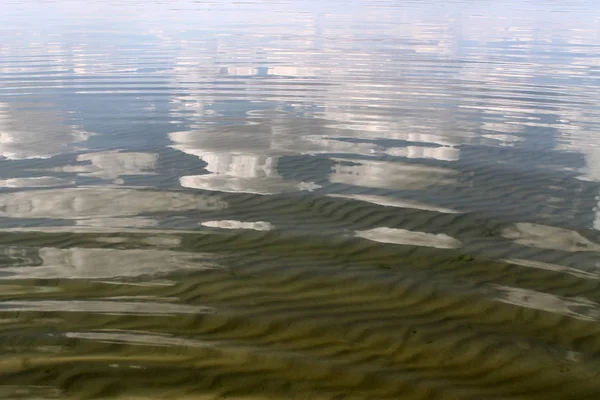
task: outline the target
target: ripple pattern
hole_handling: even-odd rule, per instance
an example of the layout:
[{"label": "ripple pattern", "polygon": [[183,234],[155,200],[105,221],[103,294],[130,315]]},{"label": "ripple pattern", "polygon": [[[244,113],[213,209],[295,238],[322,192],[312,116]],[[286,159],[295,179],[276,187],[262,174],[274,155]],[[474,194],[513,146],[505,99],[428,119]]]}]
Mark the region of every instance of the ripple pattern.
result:
[{"label": "ripple pattern", "polygon": [[355,0],[331,1],[140,1],[46,2],[0,0],[0,397],[8,399],[232,399],[597,400],[600,396],[600,195],[600,6],[590,0],[504,2]]}]

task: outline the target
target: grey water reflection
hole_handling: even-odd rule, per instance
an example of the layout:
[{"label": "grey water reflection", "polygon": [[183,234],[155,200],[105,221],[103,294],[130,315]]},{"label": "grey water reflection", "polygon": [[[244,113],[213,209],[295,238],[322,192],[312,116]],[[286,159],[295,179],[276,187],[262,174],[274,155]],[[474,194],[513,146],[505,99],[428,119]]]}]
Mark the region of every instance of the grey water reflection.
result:
[{"label": "grey water reflection", "polygon": [[72,152],[77,149],[76,145],[80,145],[87,140],[90,134],[76,125],[70,125],[59,110],[53,109],[53,104],[11,104],[3,101],[0,105],[0,156],[10,160],[41,158],[49,158],[55,155],[67,152]]},{"label": "grey water reflection", "polygon": [[[158,155],[153,153],[133,152],[103,151],[103,152],[90,153],[78,155],[76,161],[86,164],[66,166],[59,169],[59,171],[70,172],[75,172],[81,175],[92,177],[97,177],[108,180],[113,179],[117,179],[124,175],[141,175],[152,174],[158,159]],[[117,181],[114,183],[121,183]]]},{"label": "grey water reflection", "polygon": [[134,216],[145,213],[160,212],[174,212],[192,210],[217,210],[227,207],[227,203],[218,198],[179,192],[136,190],[129,188],[87,188],[78,188],[52,189],[40,191],[35,190],[6,193],[0,195],[0,201],[3,206],[0,216],[11,218],[42,218],[65,219],[87,219],[105,217]]},{"label": "grey water reflection", "polygon": [[[187,253],[162,249],[106,249],[80,248],[74,247],[66,249],[43,247],[36,252],[26,249],[18,249],[12,248],[4,249],[6,254],[11,260],[9,266],[0,268],[0,280],[16,279],[103,279],[144,276],[166,275],[170,272],[179,272],[189,270],[213,269],[218,267],[214,256],[195,253]],[[19,265],[14,267],[14,261]],[[26,260],[30,263],[22,262]]]},{"label": "grey water reflection", "polygon": [[242,2],[153,1],[23,2],[0,0],[0,337],[0,392],[20,399],[32,394],[50,398],[215,398],[598,399],[600,223],[600,8],[593,0],[480,2],[431,0],[420,2],[381,0]]}]

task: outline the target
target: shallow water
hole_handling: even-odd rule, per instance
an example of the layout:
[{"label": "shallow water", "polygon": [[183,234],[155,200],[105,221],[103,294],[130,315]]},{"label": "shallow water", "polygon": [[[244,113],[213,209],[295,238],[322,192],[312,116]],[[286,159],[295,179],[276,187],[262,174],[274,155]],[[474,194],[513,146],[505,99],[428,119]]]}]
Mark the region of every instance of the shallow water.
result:
[{"label": "shallow water", "polygon": [[600,399],[600,6],[593,1],[454,1],[402,2],[389,0],[240,2],[0,1],[0,397],[4,399],[507,399]]}]

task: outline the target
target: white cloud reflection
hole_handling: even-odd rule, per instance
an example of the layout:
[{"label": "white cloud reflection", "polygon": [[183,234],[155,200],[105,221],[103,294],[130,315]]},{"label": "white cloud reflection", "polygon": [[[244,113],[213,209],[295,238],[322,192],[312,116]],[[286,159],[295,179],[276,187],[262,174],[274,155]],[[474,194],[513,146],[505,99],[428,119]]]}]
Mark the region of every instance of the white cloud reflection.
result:
[{"label": "white cloud reflection", "polygon": [[0,270],[0,280],[25,279],[103,279],[161,275],[174,272],[203,270],[219,268],[215,256],[198,253],[188,253],[164,250],[148,249],[114,249],[74,248],[64,249],[44,247],[38,250],[38,255],[41,260],[41,265],[3,266]]},{"label": "white cloud reflection", "polygon": [[368,230],[360,231],[356,231],[355,236],[374,241],[384,243],[408,245],[450,249],[458,248],[462,246],[461,242],[456,239],[444,234],[435,234],[394,228],[380,227]]},{"label": "white cloud reflection", "polygon": [[507,239],[511,240],[518,244],[537,248],[559,250],[570,252],[600,252],[600,244],[595,243],[584,237],[579,233],[573,230],[533,223],[527,223],[519,222],[511,225],[503,229],[502,236]]},{"label": "white cloud reflection", "polygon": [[219,210],[227,207],[227,203],[219,198],[178,192],[140,190],[124,188],[68,188],[59,190],[35,190],[7,193],[0,193],[0,217],[17,218],[42,218],[65,219],[69,220],[135,216],[139,214],[166,211],[172,212],[194,210]]},{"label": "white cloud reflection", "polygon": [[72,151],[83,142],[87,140],[90,134],[79,127],[71,124],[60,112],[49,107],[33,106],[34,105],[16,107],[18,106],[0,102],[0,156],[12,160],[43,158],[48,158],[55,155]]}]

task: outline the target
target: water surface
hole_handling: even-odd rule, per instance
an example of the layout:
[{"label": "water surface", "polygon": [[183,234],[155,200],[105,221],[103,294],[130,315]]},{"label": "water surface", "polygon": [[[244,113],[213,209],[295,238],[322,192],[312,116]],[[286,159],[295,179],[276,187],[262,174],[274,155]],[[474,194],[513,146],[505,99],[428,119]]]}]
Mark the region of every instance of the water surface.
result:
[{"label": "water surface", "polygon": [[0,397],[8,399],[495,399],[500,400],[599,399],[600,393],[600,7],[593,1],[316,1],[21,1],[0,1]]}]

